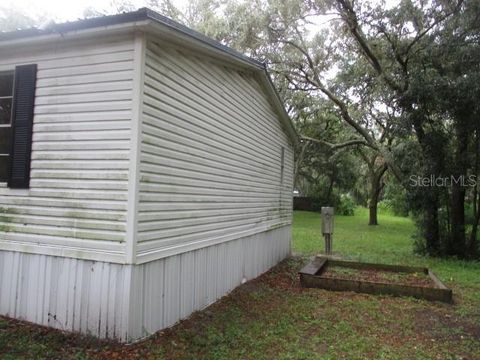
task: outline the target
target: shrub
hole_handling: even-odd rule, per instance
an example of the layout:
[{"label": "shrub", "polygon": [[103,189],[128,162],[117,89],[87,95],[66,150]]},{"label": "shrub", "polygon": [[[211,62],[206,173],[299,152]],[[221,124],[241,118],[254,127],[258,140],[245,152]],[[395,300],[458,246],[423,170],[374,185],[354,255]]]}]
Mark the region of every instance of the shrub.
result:
[{"label": "shrub", "polygon": [[379,204],[379,208],[389,210],[396,216],[409,216],[409,205],[407,201],[406,190],[400,185],[396,182],[392,181],[385,186],[383,200]]},{"label": "shrub", "polygon": [[339,199],[338,205],[337,206],[336,213],[340,215],[351,216],[355,215],[354,214],[355,209],[356,205],[355,202],[353,198],[350,194],[342,194]]},{"label": "shrub", "polygon": [[313,186],[309,194],[312,201],[312,206],[314,211],[320,211],[322,207],[329,206],[336,207],[340,199],[336,192],[328,193],[328,188],[327,184],[320,183],[315,186]]}]

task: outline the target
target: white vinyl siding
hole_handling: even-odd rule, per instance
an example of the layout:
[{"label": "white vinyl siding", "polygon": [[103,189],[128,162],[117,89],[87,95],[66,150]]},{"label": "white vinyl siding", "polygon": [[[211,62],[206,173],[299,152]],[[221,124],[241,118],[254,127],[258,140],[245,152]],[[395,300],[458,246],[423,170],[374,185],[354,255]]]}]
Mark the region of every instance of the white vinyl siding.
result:
[{"label": "white vinyl siding", "polygon": [[226,66],[213,58],[199,57],[170,46],[158,46],[138,31],[131,34],[72,40],[67,37],[40,45],[0,53],[0,72],[25,64],[38,64],[34,114],[30,189],[11,189],[0,183],[0,314],[66,330],[125,341],[137,340],[174,323],[220,298],[244,281],[257,276],[290,254],[292,210],[293,148],[261,82],[261,74]]},{"label": "white vinyl siding", "polygon": [[[238,71],[183,52],[147,41],[141,152],[138,226],[138,253],[140,262],[256,233],[291,223],[293,167],[293,150],[277,116],[254,74]],[[282,147],[285,148],[284,171],[282,182]]]},{"label": "white vinyl siding", "polygon": [[0,248],[33,252],[43,252],[77,257],[123,261],[131,131],[133,62],[133,35],[79,42],[65,40],[41,49],[20,51],[12,54],[2,53],[0,59],[0,70],[13,70],[17,65],[34,63],[38,64],[33,133],[30,189],[18,191],[4,187],[0,189]]}]

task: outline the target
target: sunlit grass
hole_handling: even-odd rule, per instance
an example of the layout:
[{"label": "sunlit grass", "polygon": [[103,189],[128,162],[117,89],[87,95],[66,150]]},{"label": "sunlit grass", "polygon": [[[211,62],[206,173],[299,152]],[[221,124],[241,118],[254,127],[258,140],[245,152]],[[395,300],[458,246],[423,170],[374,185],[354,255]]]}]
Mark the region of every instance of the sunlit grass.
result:
[{"label": "sunlit grass", "polygon": [[[363,208],[357,208],[354,216],[335,216],[335,225],[333,239],[333,251],[346,257],[364,261],[387,262],[397,263],[412,258],[413,242],[412,236],[415,230],[413,223],[409,218],[399,217],[383,213],[379,214],[379,226],[368,226],[368,210]],[[322,252],[324,248],[324,243],[321,231],[321,222],[320,213],[297,211],[294,214],[293,239],[293,251],[306,254],[313,254]]]},{"label": "sunlit grass", "polygon": [[[454,259],[442,259],[423,256],[414,253],[414,239],[415,227],[413,222],[410,218],[397,216],[384,212],[379,213],[379,225],[375,226],[368,225],[368,210],[364,208],[357,208],[354,216],[335,216],[335,225],[333,239],[333,252],[347,259],[371,262],[424,266],[430,268],[440,276],[444,282],[458,294],[466,299],[480,303],[480,262]],[[324,243],[321,231],[321,219],[319,213],[300,211],[294,211],[293,240],[293,252],[307,254],[316,254],[324,251]],[[463,306],[469,306],[470,302],[466,302],[459,307],[460,312]]]}]

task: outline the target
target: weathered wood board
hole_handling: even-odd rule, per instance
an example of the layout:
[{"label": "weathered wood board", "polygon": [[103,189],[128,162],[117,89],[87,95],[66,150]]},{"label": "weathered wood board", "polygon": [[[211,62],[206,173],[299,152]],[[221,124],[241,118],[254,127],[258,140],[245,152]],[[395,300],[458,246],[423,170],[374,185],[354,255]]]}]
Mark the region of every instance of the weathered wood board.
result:
[{"label": "weathered wood board", "polygon": [[[335,291],[352,291],[360,293],[392,295],[395,296],[411,296],[417,298],[433,301],[440,301],[448,303],[452,303],[452,290],[447,288],[433,272],[427,268],[380,264],[364,263],[351,261],[333,260],[323,257],[315,257],[312,261],[305,266],[299,273],[302,287],[319,288]],[[432,281],[431,287],[370,281],[358,280],[353,277],[350,279],[340,279],[322,276],[322,272],[329,265],[349,268],[354,269],[365,269],[398,273],[425,273]]]}]

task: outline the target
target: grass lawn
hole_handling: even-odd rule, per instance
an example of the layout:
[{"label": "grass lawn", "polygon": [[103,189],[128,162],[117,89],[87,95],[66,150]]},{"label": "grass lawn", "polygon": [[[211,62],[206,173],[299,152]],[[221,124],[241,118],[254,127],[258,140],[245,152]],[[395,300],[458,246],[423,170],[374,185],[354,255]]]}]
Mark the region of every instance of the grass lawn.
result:
[{"label": "grass lawn", "polygon": [[239,287],[230,294],[205,310],[194,314],[174,327],[159,333],[143,342],[129,346],[97,341],[90,338],[71,335],[21,322],[0,318],[0,359],[28,358],[69,359],[99,358],[110,359],[130,358],[173,359],[229,359],[233,358],[262,359],[480,359],[480,263],[431,259],[413,255],[411,238],[414,228],[410,220],[384,214],[379,217],[380,226],[368,227],[366,210],[358,209],[354,217],[336,217],[333,248],[336,253],[351,259],[398,264],[425,265],[431,268],[454,290],[455,304],[449,305],[412,299],[325,291],[318,289],[302,289],[299,285],[297,272],[310,255],[320,252],[323,248],[320,232],[320,219],[318,213],[296,212],[294,216],[293,251],[298,255],[285,261],[264,275]]}]

